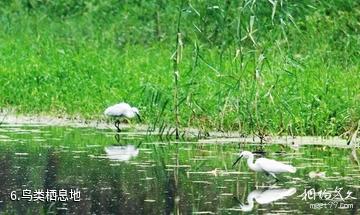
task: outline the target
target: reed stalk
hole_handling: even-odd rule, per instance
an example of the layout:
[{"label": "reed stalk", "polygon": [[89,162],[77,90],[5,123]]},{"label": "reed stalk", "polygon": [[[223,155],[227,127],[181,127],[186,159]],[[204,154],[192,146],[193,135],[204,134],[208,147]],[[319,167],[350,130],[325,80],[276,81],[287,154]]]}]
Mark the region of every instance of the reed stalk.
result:
[{"label": "reed stalk", "polygon": [[180,137],[179,132],[180,121],[179,118],[179,86],[180,70],[179,66],[181,61],[183,48],[182,35],[180,29],[181,21],[182,9],[183,1],[180,8],[179,6],[179,12],[177,26],[176,45],[175,50],[176,50],[173,56],[173,65],[174,85],[174,107],[175,127],[175,136],[177,140]]}]

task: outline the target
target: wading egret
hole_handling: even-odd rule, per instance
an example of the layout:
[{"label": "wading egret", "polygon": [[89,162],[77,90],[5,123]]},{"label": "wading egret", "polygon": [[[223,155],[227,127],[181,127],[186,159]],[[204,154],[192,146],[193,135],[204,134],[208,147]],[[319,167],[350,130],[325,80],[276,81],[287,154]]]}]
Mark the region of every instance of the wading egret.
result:
[{"label": "wading egret", "polygon": [[252,152],[246,151],[242,151],[244,152],[241,152],[238,159],[234,162],[233,166],[235,166],[240,160],[243,156],[247,161],[248,167],[252,170],[256,172],[264,172],[272,176],[276,179],[277,179],[275,175],[275,174],[280,173],[294,173],[296,172],[296,168],[290,165],[285,164],[277,161],[265,158],[261,158],[257,159],[254,163],[254,156]]},{"label": "wading egret", "polygon": [[115,127],[116,127],[118,132],[122,131],[121,130],[119,126],[120,122],[120,118],[132,118],[136,116],[138,117],[139,121],[141,121],[139,111],[136,107],[132,107],[128,104],[123,102],[122,103],[116,104],[107,108],[104,112],[105,115],[116,119],[115,122]]},{"label": "wading egret", "polygon": [[264,190],[260,189],[252,191],[247,197],[247,199],[248,205],[246,205],[240,204],[240,210],[246,212],[248,212],[252,210],[254,206],[254,200],[259,204],[268,204],[275,201],[291,196],[296,193],[296,189],[295,188],[291,188],[289,189],[272,189]]}]

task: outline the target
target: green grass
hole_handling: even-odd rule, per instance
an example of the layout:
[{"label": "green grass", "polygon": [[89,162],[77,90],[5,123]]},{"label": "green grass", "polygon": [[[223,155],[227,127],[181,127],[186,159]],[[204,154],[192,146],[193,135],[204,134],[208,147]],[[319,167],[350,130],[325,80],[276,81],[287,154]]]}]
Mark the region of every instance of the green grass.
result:
[{"label": "green grass", "polygon": [[[328,3],[308,0],[302,3],[284,2],[282,7],[279,2],[273,15],[273,6],[268,2],[249,4],[245,2],[215,1],[208,3],[194,1],[184,2],[180,30],[184,36],[184,48],[180,65],[179,94],[180,122],[182,126],[190,126],[204,129],[237,130],[246,133],[288,133],[302,135],[339,135],[354,127],[360,119],[360,40],[359,35],[360,5],[355,1],[332,1]],[[174,126],[173,101],[173,69],[171,57],[175,50],[178,12],[179,4],[156,1],[119,2],[114,0],[102,1],[77,1],[67,0],[50,2],[40,1],[0,2],[0,107],[4,109],[12,108],[19,113],[42,114],[101,119],[103,110],[108,106],[124,100],[140,108],[146,123],[159,127]],[[251,16],[254,20],[252,40],[249,35]]]}]

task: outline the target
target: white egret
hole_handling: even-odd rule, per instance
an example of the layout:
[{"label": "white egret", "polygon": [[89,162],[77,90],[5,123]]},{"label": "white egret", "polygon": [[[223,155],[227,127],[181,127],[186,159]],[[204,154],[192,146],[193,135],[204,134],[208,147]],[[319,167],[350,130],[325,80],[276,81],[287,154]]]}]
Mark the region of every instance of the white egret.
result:
[{"label": "white egret", "polygon": [[265,190],[260,189],[252,191],[247,197],[247,199],[248,205],[246,205],[240,204],[240,210],[246,212],[248,212],[252,210],[254,206],[254,200],[259,204],[268,204],[275,201],[291,196],[296,193],[296,189],[295,188],[292,188],[288,189],[270,189],[263,191]]},{"label": "white egret", "polygon": [[132,145],[128,145],[124,146],[110,146],[105,148],[106,155],[110,160],[117,161],[127,161],[134,157],[138,156],[139,152],[139,149]]},{"label": "white egret", "polygon": [[132,118],[136,116],[138,117],[139,121],[141,121],[139,110],[135,107],[131,107],[129,104],[122,102],[109,107],[104,111],[104,114],[110,117],[116,118],[115,123],[115,127],[116,127],[118,132],[122,131],[121,130],[119,126],[120,122],[120,118]]},{"label": "white egret", "polygon": [[275,175],[275,174],[280,173],[294,173],[296,172],[296,168],[290,165],[285,164],[278,161],[273,160],[265,158],[261,158],[257,159],[254,163],[254,156],[252,152],[246,151],[242,151],[244,152],[241,152],[238,159],[234,162],[233,166],[235,166],[240,160],[243,156],[247,161],[248,167],[252,170],[256,172],[264,172],[272,176],[276,179],[277,179]]}]

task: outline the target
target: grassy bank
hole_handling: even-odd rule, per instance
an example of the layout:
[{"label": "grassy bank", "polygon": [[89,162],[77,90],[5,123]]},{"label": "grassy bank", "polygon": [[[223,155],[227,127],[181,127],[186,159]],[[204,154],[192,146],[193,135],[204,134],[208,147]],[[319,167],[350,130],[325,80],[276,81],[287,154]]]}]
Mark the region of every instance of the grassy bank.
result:
[{"label": "grassy bank", "polygon": [[360,5],[355,1],[332,1],[328,3],[307,0],[302,3],[285,2],[279,3],[245,1],[237,3],[230,1],[199,2],[169,3],[158,1],[148,2],[144,1],[124,2],[109,0],[105,1],[58,1],[54,2],[32,1],[1,2],[0,13],[0,108],[12,108],[21,113],[34,113],[101,118],[104,108],[120,101],[126,101],[140,108],[146,123],[159,127],[174,126],[173,67],[171,57],[175,51],[178,14],[181,6],[180,31],[183,44],[182,58],[179,67],[179,105],[181,125],[205,129],[236,130],[246,133],[284,133],[300,135],[339,135],[356,126],[360,116],[360,30]]}]

